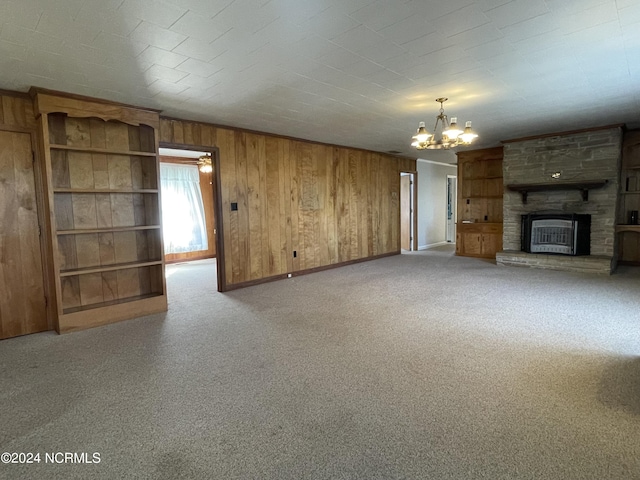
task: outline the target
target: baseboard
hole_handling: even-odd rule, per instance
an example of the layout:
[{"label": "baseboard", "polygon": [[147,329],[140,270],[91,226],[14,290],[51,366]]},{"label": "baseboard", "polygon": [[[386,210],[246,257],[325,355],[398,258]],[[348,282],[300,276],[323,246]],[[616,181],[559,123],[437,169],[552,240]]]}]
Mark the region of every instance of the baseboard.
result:
[{"label": "baseboard", "polygon": [[436,247],[450,244],[452,245],[456,243],[452,242],[442,241],[444,242],[439,242],[431,244],[419,246],[418,249],[419,250],[427,250]]},{"label": "baseboard", "polygon": [[341,267],[363,262],[379,259],[395,255],[399,255],[401,251],[393,251],[387,253],[356,259],[328,265],[321,266],[303,270],[263,278],[234,284],[227,283],[225,288],[222,292],[230,291],[279,280],[322,271]]}]

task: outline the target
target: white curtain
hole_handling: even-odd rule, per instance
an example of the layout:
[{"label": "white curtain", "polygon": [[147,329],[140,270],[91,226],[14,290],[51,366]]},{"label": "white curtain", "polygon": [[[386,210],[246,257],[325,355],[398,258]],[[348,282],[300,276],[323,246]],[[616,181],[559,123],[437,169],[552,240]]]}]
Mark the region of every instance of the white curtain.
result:
[{"label": "white curtain", "polygon": [[188,165],[161,163],[160,168],[163,228],[164,246],[165,254],[207,250],[208,246],[204,209],[200,184],[198,167],[194,165]]}]

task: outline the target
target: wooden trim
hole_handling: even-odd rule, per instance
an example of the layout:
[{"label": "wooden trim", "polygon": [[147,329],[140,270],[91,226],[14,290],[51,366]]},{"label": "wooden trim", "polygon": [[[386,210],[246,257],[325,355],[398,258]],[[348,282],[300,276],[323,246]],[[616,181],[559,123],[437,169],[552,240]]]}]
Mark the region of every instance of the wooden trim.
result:
[{"label": "wooden trim", "polygon": [[470,232],[473,231],[480,231],[484,233],[501,233],[503,228],[503,223],[489,222],[474,222],[470,223],[464,222],[457,222],[456,225],[458,229]]},{"label": "wooden trim", "polygon": [[34,107],[36,114],[65,113],[72,117],[83,118],[97,117],[105,121],[114,120],[136,126],[143,124],[153,127],[159,133],[159,117],[157,111],[152,111],[91,98],[54,93],[32,89],[34,97]]},{"label": "wooden trim", "polygon": [[[260,135],[268,137],[284,139],[294,141],[326,146],[333,148],[341,148],[377,154],[381,154],[401,160],[417,161],[417,157],[407,157],[382,151],[377,151],[345,145],[334,144],[284,135],[265,132],[237,127],[226,125],[217,124],[200,121],[188,120],[174,117],[160,116],[160,120],[175,121],[200,124],[220,129],[224,129],[243,133]],[[186,149],[184,145],[180,147],[171,147],[167,145],[162,145],[166,148],[175,148]],[[205,150],[212,147],[201,147]],[[194,150],[192,145],[188,150]]]},{"label": "wooden trim", "polygon": [[226,288],[224,292],[248,287],[279,280],[289,278],[289,274],[292,277],[314,273],[355,264],[397,255],[401,254],[401,251],[395,251],[373,256],[327,265],[312,268],[263,278],[239,283],[235,284],[225,285]]},{"label": "wooden trim", "polygon": [[[162,295],[163,307],[160,311],[168,311],[168,296],[166,279],[166,275],[164,255],[164,237],[162,233],[162,198],[160,172],[160,158],[159,154],[160,136],[160,125],[159,116],[156,116],[157,120],[157,128],[154,129],[154,148],[156,155],[155,160],[156,184],[158,191],[157,195],[158,205],[157,207],[158,221],[161,227],[159,231],[159,251],[161,260],[162,284]],[[145,316],[147,313],[143,313]],[[129,318],[134,318],[130,316]]]},{"label": "wooden trim", "polygon": [[106,148],[84,147],[79,147],[66,145],[50,144],[49,147],[50,149],[71,151],[78,152],[82,152],[103,154],[112,155],[130,156],[151,157],[155,157],[159,155],[155,152],[131,151],[123,151],[111,150]]},{"label": "wooden trim", "polygon": [[137,268],[150,266],[161,265],[163,260],[150,260],[152,261],[136,262],[124,263],[109,265],[93,267],[76,268],[67,270],[60,270],[59,276],[63,277],[104,272],[116,271],[133,268]]},{"label": "wooden trim", "polygon": [[53,191],[55,193],[85,193],[108,194],[157,194],[159,191],[159,189],[133,189],[129,188],[119,189],[109,189],[71,188],[54,188]]},{"label": "wooden trim", "polygon": [[640,267],[640,262],[628,261],[622,260],[618,260],[617,264],[619,265],[626,266]]},{"label": "wooden trim", "polygon": [[0,89],[0,96],[10,96],[18,98],[29,99],[31,98],[29,94],[26,92],[13,91],[11,90]]},{"label": "wooden trim", "polygon": [[218,291],[221,292],[227,291],[227,287],[225,274],[226,270],[224,248],[224,236],[222,216],[222,199],[221,186],[220,163],[220,156],[218,147],[164,142],[160,142],[158,147],[182,150],[206,152],[211,154],[215,178],[215,203],[214,207],[215,217],[215,225],[216,233],[215,237],[216,247],[216,252],[215,256],[216,260],[217,279]]},{"label": "wooden trim", "polygon": [[565,182],[557,183],[531,184],[512,184],[506,185],[506,188],[511,191],[520,192],[522,199],[522,203],[526,205],[528,194],[531,192],[567,190],[577,190],[581,192],[583,201],[588,201],[588,191],[591,189],[596,189],[604,186],[609,182],[606,180],[595,180],[593,181]]},{"label": "wooden trim", "polygon": [[142,110],[159,114],[163,110],[145,107],[112,101],[107,99],[93,97],[77,94],[32,86],[28,93],[20,94],[20,96],[24,95],[24,96],[33,98],[38,94],[61,97],[63,97],[84,102],[96,103],[113,106],[117,106],[129,109]]},{"label": "wooden trim", "polygon": [[46,299],[46,310],[48,329],[55,330],[55,321],[56,307],[57,303],[55,297],[55,274],[51,267],[52,263],[53,251],[50,247],[48,218],[48,206],[46,190],[44,181],[45,171],[43,164],[43,157],[35,128],[31,133],[31,144],[34,157],[34,161],[33,165],[34,169],[36,198],[40,228],[40,243],[42,262],[42,272],[44,283],[44,292]]},{"label": "wooden trim", "polygon": [[[476,161],[475,155],[483,155],[498,156],[502,159],[504,147],[500,146],[495,147],[491,147],[479,149],[471,150],[467,150],[456,152],[455,154],[457,158],[457,165],[451,165],[457,167],[461,162],[468,161]],[[460,158],[462,155],[462,159]]]},{"label": "wooden trim", "polygon": [[33,135],[36,131],[34,128],[23,127],[15,125],[9,124],[0,123],[0,131],[12,132],[19,133],[24,133]]},{"label": "wooden trim", "polygon": [[49,230],[49,246],[51,253],[48,263],[53,279],[54,290],[49,298],[49,303],[54,305],[55,316],[54,323],[54,327],[60,334],[60,317],[62,314],[62,304],[57,301],[62,298],[62,291],[60,278],[58,274],[59,271],[58,240],[56,233],[53,184],[52,180],[53,176],[52,171],[50,150],[47,146],[47,139],[49,139],[49,133],[48,114],[43,114],[38,117],[39,131],[40,131],[39,142],[42,157],[43,173],[43,184],[45,195],[45,203],[48,214],[47,217],[47,226]]},{"label": "wooden trim", "polygon": [[161,228],[160,225],[144,225],[140,226],[115,227],[99,228],[84,229],[62,230],[57,230],[57,235],[80,235],[84,234],[105,233],[148,230],[157,230]]},{"label": "wooden trim", "polygon": [[577,134],[582,133],[602,130],[616,128],[623,128],[625,124],[612,124],[603,126],[580,129],[560,132],[543,134],[513,139],[506,140],[502,140],[501,143],[512,143],[526,141],[543,138]]},{"label": "wooden trim", "polygon": [[[133,319],[155,313],[159,313],[167,311],[167,294],[163,294],[141,299],[136,299],[106,306],[91,309],[91,315],[87,317],[87,310],[82,310],[72,313],[60,314],[58,322],[58,333],[62,334],[108,324],[120,321]],[[90,317],[90,321],[86,320]]]},{"label": "wooden trim", "polygon": [[227,287],[226,278],[226,270],[224,244],[224,232],[222,212],[223,201],[222,196],[221,170],[220,165],[221,160],[218,147],[214,147],[212,154],[212,162],[214,167],[215,179],[215,203],[214,207],[215,217],[216,239],[216,257],[217,275],[218,291],[225,291]]},{"label": "wooden trim", "polygon": [[619,224],[615,227],[616,232],[633,232],[640,233],[640,225]]},{"label": "wooden trim", "polygon": [[165,254],[165,264],[173,264],[186,263],[194,261],[204,260],[211,259],[215,259],[217,255],[213,255],[206,253],[208,254],[199,255],[187,258],[167,259],[167,256],[174,255],[176,254]]}]

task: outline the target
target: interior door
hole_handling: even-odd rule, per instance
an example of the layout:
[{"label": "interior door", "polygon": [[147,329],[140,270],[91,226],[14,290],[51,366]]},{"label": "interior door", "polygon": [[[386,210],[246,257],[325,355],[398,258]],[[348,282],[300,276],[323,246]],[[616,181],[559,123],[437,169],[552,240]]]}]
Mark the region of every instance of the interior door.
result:
[{"label": "interior door", "polygon": [[457,194],[457,177],[448,175],[447,178],[447,217],[446,240],[448,242],[454,242],[456,238],[456,212],[457,208],[456,204]]},{"label": "interior door", "polygon": [[31,136],[27,133],[0,131],[0,334],[1,339],[48,330],[43,279],[36,194],[31,141]]},{"label": "interior door", "polygon": [[402,175],[401,178],[400,198],[401,228],[401,248],[405,250],[411,250],[411,175]]}]

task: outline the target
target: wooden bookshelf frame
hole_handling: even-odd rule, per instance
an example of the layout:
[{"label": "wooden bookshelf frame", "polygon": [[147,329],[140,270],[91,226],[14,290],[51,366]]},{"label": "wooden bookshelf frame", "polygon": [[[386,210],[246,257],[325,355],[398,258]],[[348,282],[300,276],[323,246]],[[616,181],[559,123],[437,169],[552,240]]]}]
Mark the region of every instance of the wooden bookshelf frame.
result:
[{"label": "wooden bookshelf frame", "polygon": [[49,268],[53,271],[55,296],[55,329],[60,333],[96,326],[167,310],[167,302],[161,222],[161,208],[158,149],[159,115],[155,111],[37,89],[31,89],[35,110],[39,118],[40,139],[44,168],[44,188],[49,217],[48,242],[53,253]]}]

